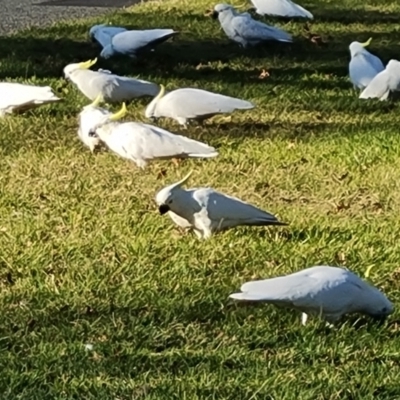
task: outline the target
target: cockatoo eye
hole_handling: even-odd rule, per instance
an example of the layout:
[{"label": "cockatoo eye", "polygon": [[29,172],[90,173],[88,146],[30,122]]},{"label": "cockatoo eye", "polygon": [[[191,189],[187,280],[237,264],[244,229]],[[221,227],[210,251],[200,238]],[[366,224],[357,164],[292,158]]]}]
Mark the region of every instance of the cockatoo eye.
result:
[{"label": "cockatoo eye", "polygon": [[171,199],[166,203],[168,204],[172,204],[173,202],[173,200]]}]

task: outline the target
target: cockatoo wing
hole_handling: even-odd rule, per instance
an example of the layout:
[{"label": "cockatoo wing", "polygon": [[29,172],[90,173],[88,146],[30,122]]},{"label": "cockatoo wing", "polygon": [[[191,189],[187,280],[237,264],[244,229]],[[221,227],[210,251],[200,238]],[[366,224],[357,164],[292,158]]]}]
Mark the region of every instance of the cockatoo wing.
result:
[{"label": "cockatoo wing", "polygon": [[124,134],[126,139],[124,147],[128,153],[132,154],[134,158],[139,158],[145,160],[173,158],[174,157],[195,157],[208,158],[217,156],[218,154],[214,148],[203,143],[181,136],[173,134],[163,129],[151,125],[131,122],[123,124],[116,128],[119,132]]},{"label": "cockatoo wing", "polygon": [[200,204],[206,206],[208,218],[214,221],[220,221],[222,220],[228,223],[231,221],[236,225],[252,225],[256,226],[273,225],[286,225],[278,220],[275,216],[239,199],[218,192],[209,188],[195,190],[192,197]]},{"label": "cockatoo wing", "polygon": [[153,30],[133,31],[128,31],[118,34],[112,38],[112,44],[115,51],[122,54],[133,54],[140,49],[150,46],[155,45],[161,42],[165,41],[177,33],[170,29],[151,29]]},{"label": "cockatoo wing", "polygon": [[112,40],[113,37],[122,32],[128,31],[127,30],[127,29],[120,27],[109,26],[103,25],[105,26],[95,26],[91,28],[90,33],[90,34],[94,40],[95,39],[103,48],[110,44],[111,44]]},{"label": "cockatoo wing", "polygon": [[40,105],[62,100],[57,97],[49,86],[42,87],[38,86],[15,83],[2,82],[0,85],[0,109],[5,110],[15,108],[23,108],[30,105],[33,107]]},{"label": "cockatoo wing", "polygon": [[358,98],[364,99],[373,98],[378,98],[381,100],[386,100],[390,93],[390,77],[386,70],[385,70],[375,76],[368,85],[363,91]]},{"label": "cockatoo wing", "polygon": [[242,285],[241,289],[242,293],[236,293],[229,297],[239,300],[256,301],[260,301],[277,304],[286,304],[304,310],[317,311],[322,308],[325,314],[341,314],[351,310],[354,305],[361,296],[361,292],[366,289],[363,282],[343,269],[326,266],[319,266],[310,268],[285,276],[264,280],[248,282]]},{"label": "cockatoo wing", "polygon": [[380,59],[376,56],[370,53],[368,53],[368,59],[371,64],[374,68],[377,73],[378,73],[384,70],[385,68],[385,67]]},{"label": "cockatoo wing", "polygon": [[300,17],[304,18],[313,19],[313,16],[310,12],[299,5],[289,0],[252,0],[253,5],[256,7],[258,13],[263,15],[267,15],[283,17],[289,18],[296,17]]},{"label": "cockatoo wing", "polygon": [[229,113],[237,109],[250,109],[255,108],[253,104],[247,101],[226,96],[198,89],[179,89],[169,93],[165,97],[161,99],[161,112],[164,108],[172,110],[172,114],[173,114],[187,118],[194,118],[202,116],[210,116],[223,113]]},{"label": "cockatoo wing", "polygon": [[278,28],[273,27],[254,20],[247,14],[241,14],[241,15],[231,19],[232,28],[235,32],[238,35],[247,41],[252,42],[258,41],[275,40],[285,42],[292,42],[292,36],[286,32]]},{"label": "cockatoo wing", "polygon": [[104,73],[100,73],[89,82],[92,89],[92,95],[95,99],[99,93],[102,93],[105,101],[114,102],[119,102],[128,101],[134,98],[148,95],[149,96],[154,96],[158,93],[159,89],[158,85],[146,81],[134,79],[135,78],[122,77],[112,74]]}]

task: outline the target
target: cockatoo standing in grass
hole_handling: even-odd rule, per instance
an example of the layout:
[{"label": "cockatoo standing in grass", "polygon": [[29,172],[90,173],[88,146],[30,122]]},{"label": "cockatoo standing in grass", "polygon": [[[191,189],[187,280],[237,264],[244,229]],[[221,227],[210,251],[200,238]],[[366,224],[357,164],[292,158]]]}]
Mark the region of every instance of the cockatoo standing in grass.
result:
[{"label": "cockatoo standing in grass", "polygon": [[103,48],[107,46],[112,43],[112,38],[119,33],[127,31],[127,29],[125,28],[112,26],[104,24],[94,25],[94,26],[90,28],[89,35],[93,41],[98,42]]},{"label": "cockatoo standing in grass", "polygon": [[385,69],[384,65],[380,59],[366,50],[365,47],[371,43],[372,37],[367,42],[361,43],[356,41],[351,43],[349,47],[351,56],[351,59],[349,65],[349,73],[350,79],[355,88],[364,90],[376,75]]},{"label": "cockatoo standing in grass", "polygon": [[92,127],[101,121],[103,121],[105,116],[110,116],[113,114],[111,112],[105,109],[98,107],[103,98],[99,95],[94,102],[84,107],[79,115],[79,122],[78,135],[81,140],[90,150],[92,152],[101,145],[101,141],[99,137],[90,135]]},{"label": "cockatoo standing in grass", "polygon": [[236,110],[246,110],[254,108],[253,104],[247,101],[195,88],[185,88],[175,90],[166,94],[164,86],[160,85],[161,89],[159,93],[146,108],[145,115],[147,118],[154,119],[165,117],[171,118],[175,120],[180,124],[184,126],[191,120],[196,120],[201,122],[215,115],[219,114],[230,113]]},{"label": "cockatoo standing in grass", "polygon": [[385,69],[374,77],[368,85],[358,97],[362,99],[377,98],[382,101],[388,99],[390,93],[393,92],[400,91],[400,62],[396,60],[390,60]]},{"label": "cockatoo standing in grass", "polygon": [[289,42],[289,43],[293,41],[292,36],[286,32],[278,28],[270,26],[261,22],[252,19],[251,15],[247,13],[238,13],[233,6],[226,4],[219,4],[214,7],[213,18],[218,18],[222,28],[229,39],[234,41],[245,48],[256,45],[260,43],[270,41]]},{"label": "cockatoo standing in grass", "polygon": [[278,220],[275,216],[237,198],[218,192],[211,188],[198,188],[185,190],[182,186],[188,179],[190,175],[189,173],[185,178],[178,182],[164,188],[157,193],[156,198],[156,202],[159,207],[159,211],[162,215],[168,213],[172,220],[178,225],[183,228],[191,228],[199,238],[207,239],[211,237],[213,233],[225,230],[239,226],[253,226],[286,225]]},{"label": "cockatoo standing in grass", "polygon": [[89,135],[91,137],[97,137],[111,150],[120,156],[133,161],[141,168],[145,168],[150,161],[157,159],[203,158],[210,158],[215,157],[219,154],[214,148],[203,143],[190,139],[186,137],[173,134],[163,129],[150,125],[141,123],[129,122],[121,123],[115,122],[124,116],[127,110],[124,103],[122,109],[115,114],[105,116],[94,124],[91,129]]},{"label": "cockatoo standing in grass", "polygon": [[73,82],[84,95],[91,100],[94,101],[100,93],[104,102],[113,103],[128,101],[143,96],[155,96],[159,91],[158,85],[147,81],[126,77],[122,77],[105,70],[93,71],[88,69],[98,61],[96,59],[85,62],[70,64],[64,68],[65,77]]},{"label": "cockatoo standing in grass", "polygon": [[95,25],[90,30],[90,36],[100,43],[104,47],[100,54],[100,57],[107,59],[113,56],[120,55],[136,58],[142,51],[154,49],[154,47],[166,41],[170,38],[178,34],[179,32],[169,29],[130,30],[126,30],[125,28],[111,27],[104,25]]},{"label": "cockatoo standing in grass", "polygon": [[60,101],[61,99],[54,94],[51,87],[47,86],[36,86],[32,85],[8,82],[0,82],[0,116],[5,116],[5,114],[20,113],[36,108],[43,105]]},{"label": "cockatoo standing in grass", "polygon": [[302,312],[302,322],[304,326],[309,315],[321,315],[328,323],[333,323],[339,320],[346,314],[359,313],[378,318],[382,318],[393,312],[393,305],[382,292],[367,283],[353,273],[343,268],[327,266],[315,266],[289,275],[263,280],[247,282],[241,286],[241,293],[230,294],[230,298],[242,301],[262,302],[274,304],[281,307],[293,308]]}]

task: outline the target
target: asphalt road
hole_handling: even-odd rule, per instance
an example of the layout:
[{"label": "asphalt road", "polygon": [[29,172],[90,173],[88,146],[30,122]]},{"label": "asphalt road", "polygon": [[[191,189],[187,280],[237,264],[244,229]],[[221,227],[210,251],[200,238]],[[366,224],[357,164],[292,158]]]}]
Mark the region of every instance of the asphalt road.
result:
[{"label": "asphalt road", "polygon": [[132,5],[140,1],[138,0],[45,0],[0,0],[0,35],[6,35],[14,32],[18,30],[32,26],[40,26],[47,25],[60,20],[79,18],[90,16],[99,15],[114,9]]}]

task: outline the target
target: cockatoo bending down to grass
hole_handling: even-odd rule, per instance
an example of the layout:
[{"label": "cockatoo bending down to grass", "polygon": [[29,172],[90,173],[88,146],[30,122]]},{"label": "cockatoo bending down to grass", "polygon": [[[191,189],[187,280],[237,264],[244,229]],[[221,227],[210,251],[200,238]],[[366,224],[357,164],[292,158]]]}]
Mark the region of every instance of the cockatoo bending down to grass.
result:
[{"label": "cockatoo bending down to grass", "polygon": [[[104,112],[94,109],[93,105],[84,111],[83,120],[81,115],[81,127],[84,127],[80,135],[86,138],[98,139],[102,142],[112,151],[122,157],[133,161],[141,168],[145,168],[149,162],[158,159],[207,158],[212,158],[217,156],[218,152],[212,147],[189,138],[171,133],[161,128],[143,123],[133,122],[116,122],[125,115],[127,110],[124,102],[121,110],[114,114]],[[96,100],[94,106],[96,107],[100,100]]]},{"label": "cockatoo bending down to grass", "polygon": [[158,45],[166,41],[180,32],[169,29],[130,30],[124,29],[126,28],[111,27],[104,25],[96,25],[91,28],[89,33],[91,37],[97,41],[102,45],[103,49],[100,54],[100,57],[107,59],[114,56],[127,56],[133,58],[135,58],[144,51],[153,49]]},{"label": "cockatoo bending down to grass", "polygon": [[400,91],[400,62],[396,60],[390,60],[385,69],[374,77],[368,85],[363,91],[360,95],[359,98],[363,99],[376,98],[382,101],[387,100],[391,93]]},{"label": "cockatoo bending down to grass", "polygon": [[375,318],[383,318],[393,312],[394,306],[381,291],[367,283],[350,271],[342,268],[329,266],[315,266],[285,276],[281,276],[264,280],[252,281],[246,283],[241,286],[241,293],[230,294],[230,298],[241,301],[270,303],[280,307],[291,308],[302,312],[302,322],[305,326],[309,314],[320,316],[330,323],[338,322],[346,314],[359,313],[371,316]]},{"label": "cockatoo bending down to grass", "polygon": [[203,188],[185,189],[181,186],[187,181],[191,174],[190,172],[185,178],[178,182],[164,188],[157,193],[156,198],[156,202],[159,207],[160,214],[168,214],[175,223],[182,228],[193,230],[197,237],[204,239],[208,239],[214,233],[239,226],[253,226],[288,225],[281,222],[273,215],[239,199],[216,191],[211,188]]}]

